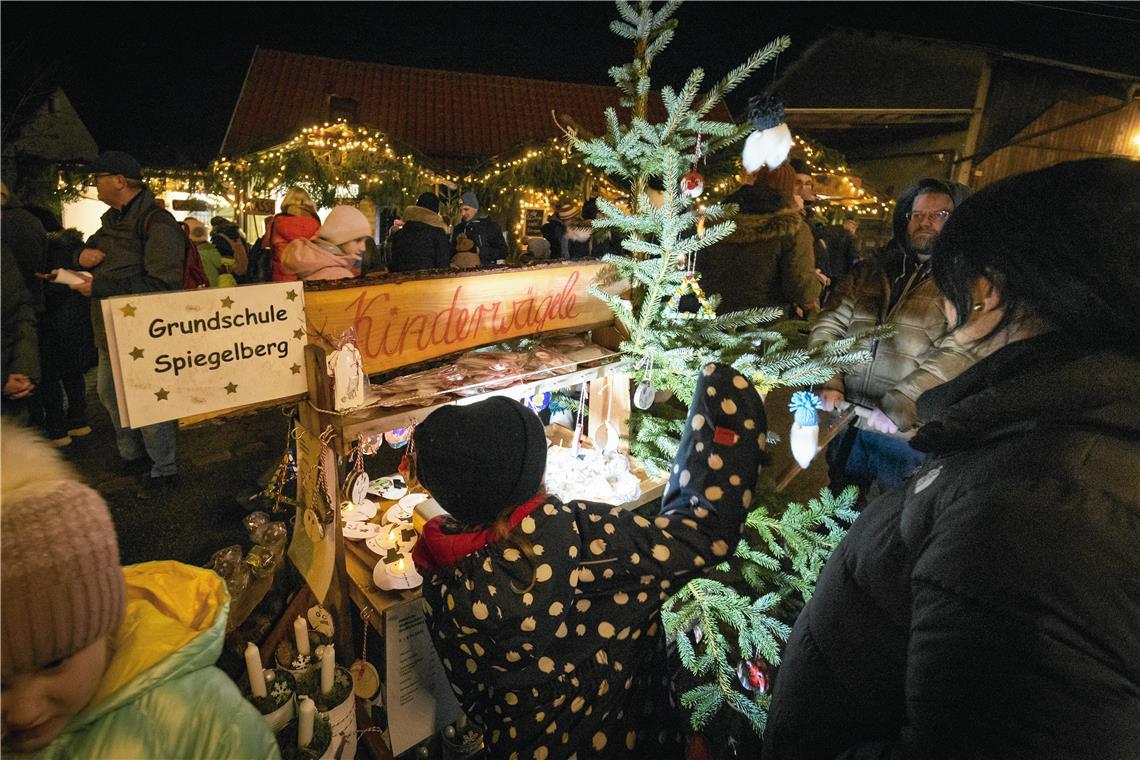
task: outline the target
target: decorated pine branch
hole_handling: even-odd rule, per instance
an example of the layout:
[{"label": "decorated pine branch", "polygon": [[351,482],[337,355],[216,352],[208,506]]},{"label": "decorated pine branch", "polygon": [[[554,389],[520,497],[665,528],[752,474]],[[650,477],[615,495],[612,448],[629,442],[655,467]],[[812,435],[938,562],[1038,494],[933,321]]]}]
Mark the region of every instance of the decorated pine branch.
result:
[{"label": "decorated pine branch", "polygon": [[808,600],[822,566],[846,531],[842,524],[854,521],[855,487],[850,487],[836,498],[826,489],[805,505],[789,503],[778,516],[762,505],[751,511],[746,520],[746,532],[732,556],[705,577],[690,582],[666,601],[661,614],[666,633],[675,642],[683,666],[701,682],[681,694],[681,705],[690,711],[691,727],[700,731],[725,705],[742,714],[758,734],[764,730],[770,698],[767,687],[791,628],[788,622]]}]

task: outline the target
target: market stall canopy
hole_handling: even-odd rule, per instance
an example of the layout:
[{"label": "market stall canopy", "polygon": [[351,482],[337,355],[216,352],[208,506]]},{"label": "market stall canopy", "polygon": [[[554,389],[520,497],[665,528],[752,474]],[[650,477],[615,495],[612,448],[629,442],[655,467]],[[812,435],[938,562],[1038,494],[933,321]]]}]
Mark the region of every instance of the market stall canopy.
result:
[{"label": "market stall canopy", "polygon": [[[221,148],[222,156],[242,155],[281,143],[307,126],[340,118],[381,130],[388,137],[438,161],[443,167],[459,169],[486,158],[504,154],[525,143],[561,136],[551,114],[570,115],[578,125],[596,134],[605,130],[604,112],[607,107],[619,107],[620,92],[616,87],[428,69],[336,59],[258,48],[254,54]],[[666,115],[658,94],[650,100],[650,120],[661,121]],[[731,122],[731,115],[723,104],[715,107],[712,118]]]},{"label": "market stall canopy", "polygon": [[999,148],[1059,100],[1099,96],[1122,97],[1140,81],[1140,72],[1126,73],[1104,71],[1062,62],[1017,54],[990,47],[889,33],[837,28],[810,45],[768,89],[783,97],[788,125],[845,152],[860,153],[877,142],[896,143],[901,139],[966,130],[976,109],[984,108],[984,116],[972,151],[983,156]]}]

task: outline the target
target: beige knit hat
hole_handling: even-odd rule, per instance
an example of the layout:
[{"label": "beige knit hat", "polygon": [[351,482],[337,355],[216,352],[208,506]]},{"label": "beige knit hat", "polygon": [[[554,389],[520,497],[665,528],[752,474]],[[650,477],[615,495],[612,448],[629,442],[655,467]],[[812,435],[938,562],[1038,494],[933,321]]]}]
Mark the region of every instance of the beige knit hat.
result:
[{"label": "beige knit hat", "polygon": [[202,243],[209,242],[209,238],[207,229],[203,223],[197,219],[192,217],[188,217],[181,222],[186,228],[189,239],[195,243]]},{"label": "beige knit hat", "polygon": [[115,530],[105,502],[97,492],[83,484],[55,450],[41,438],[9,422],[0,423],[0,605],[0,676],[4,679],[38,670],[50,662],[72,655],[119,628],[125,612],[126,592]]},{"label": "beige knit hat", "polygon": [[368,218],[355,207],[346,205],[338,205],[331,210],[318,232],[318,237],[336,245],[340,245],[364,237],[370,237],[372,233]]},{"label": "beige knit hat", "polygon": [[555,213],[558,218],[564,222],[571,220],[578,216],[580,212],[580,208],[576,202],[568,200],[558,203],[555,207]]}]

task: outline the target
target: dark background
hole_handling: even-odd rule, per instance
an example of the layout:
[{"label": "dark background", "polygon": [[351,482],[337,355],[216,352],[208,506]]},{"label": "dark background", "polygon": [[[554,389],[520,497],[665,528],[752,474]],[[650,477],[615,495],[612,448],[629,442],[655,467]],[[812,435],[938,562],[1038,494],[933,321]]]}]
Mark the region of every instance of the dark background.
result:
[{"label": "dark background", "polygon": [[[2,10],[4,121],[11,119],[23,93],[61,85],[102,149],[125,149],[149,164],[203,165],[216,156],[255,46],[373,62],[608,85],[607,68],[630,60],[632,44],[607,30],[617,13],[610,2],[442,2],[76,3],[7,1]],[[678,35],[653,67],[654,86],[681,83],[694,66],[703,66],[711,83],[777,35],[791,35],[794,47],[777,62],[782,68],[831,26],[842,26],[977,43],[1112,71],[1140,74],[1140,7],[1133,3],[936,2],[926,3],[693,2],[680,6]],[[729,105],[738,114],[746,97],[771,80],[771,64],[730,97]]]}]

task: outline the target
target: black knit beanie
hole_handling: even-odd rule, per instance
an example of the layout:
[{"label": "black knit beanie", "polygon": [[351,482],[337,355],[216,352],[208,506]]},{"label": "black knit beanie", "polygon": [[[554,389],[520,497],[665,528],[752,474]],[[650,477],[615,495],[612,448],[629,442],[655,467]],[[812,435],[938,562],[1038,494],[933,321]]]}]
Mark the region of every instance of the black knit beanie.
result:
[{"label": "black knit beanie", "polygon": [[504,509],[522,504],[539,491],[545,471],[547,442],[542,424],[537,415],[517,401],[503,397],[492,398],[464,406],[449,405],[437,409],[415,428],[414,437],[418,477],[437,502],[462,524],[473,526],[488,524]]},{"label": "black knit beanie", "polygon": [[416,204],[418,206],[429,210],[435,213],[439,213],[440,203],[440,199],[434,193],[428,192],[423,192],[418,198]]}]

